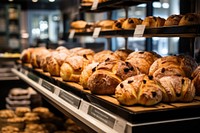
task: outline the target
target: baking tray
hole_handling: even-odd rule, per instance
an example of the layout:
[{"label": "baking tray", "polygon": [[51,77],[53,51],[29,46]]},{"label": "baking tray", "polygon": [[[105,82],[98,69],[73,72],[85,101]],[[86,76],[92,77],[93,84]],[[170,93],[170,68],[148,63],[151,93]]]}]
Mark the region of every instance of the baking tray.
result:
[{"label": "baking tray", "polygon": [[86,90],[81,86],[76,83],[72,82],[68,82],[62,81],[60,77],[52,77],[47,73],[43,73],[41,69],[33,69],[29,67],[22,65],[23,68],[28,70],[32,72],[38,76],[46,80],[75,95],[82,98],[87,101],[97,106],[126,120],[131,123],[137,124],[140,123],[162,121],[179,119],[195,117],[200,117],[200,97],[196,96],[192,102],[188,103],[160,103],[156,105],[147,107],[139,105],[129,106],[122,106],[113,96],[97,95],[91,94],[89,90]]},{"label": "baking tray", "polygon": [[91,10],[91,5],[89,6],[85,6],[83,4],[80,8],[80,12],[89,12],[93,13],[100,12],[110,11],[118,9],[127,8],[125,7],[135,6],[140,4],[153,2],[156,1],[160,1],[158,0],[109,0],[105,2],[103,2],[98,4],[98,6],[96,10]]},{"label": "baking tray", "polygon": [[[198,23],[197,25],[193,25],[179,26],[171,26],[165,27],[151,28],[147,28],[145,29],[143,37],[195,37],[200,36],[200,26]],[[99,35],[99,37],[104,37],[108,38],[115,37],[133,37],[135,30],[133,29],[131,30],[115,30],[101,31]],[[92,38],[93,32],[78,32],[80,33],[75,33],[75,36],[91,36]],[[69,33],[68,34],[69,36]]]}]

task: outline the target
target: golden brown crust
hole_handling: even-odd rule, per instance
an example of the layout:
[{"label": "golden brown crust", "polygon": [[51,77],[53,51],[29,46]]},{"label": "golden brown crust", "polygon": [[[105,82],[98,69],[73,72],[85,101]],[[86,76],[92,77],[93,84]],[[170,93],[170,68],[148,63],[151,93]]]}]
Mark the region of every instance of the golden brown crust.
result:
[{"label": "golden brown crust", "polygon": [[199,24],[199,15],[195,13],[188,13],[184,15],[183,16],[180,21],[179,24],[179,26],[188,25],[192,25]]},{"label": "golden brown crust", "polygon": [[164,26],[174,26],[179,25],[179,23],[182,17],[182,15],[172,14],[174,15],[170,15],[166,20]]},{"label": "golden brown crust", "polygon": [[154,105],[158,103],[162,100],[162,93],[159,85],[151,79],[146,75],[145,74],[141,74],[139,75],[133,76],[128,78],[120,83],[116,88],[115,95],[116,99],[120,102],[120,104],[131,106],[129,105],[139,104],[147,106]]},{"label": "golden brown crust", "polygon": [[119,49],[115,51],[114,50],[114,55],[119,56],[120,60],[125,61],[129,54],[135,51],[128,49]]},{"label": "golden brown crust", "polygon": [[86,27],[87,23],[86,21],[82,20],[79,20],[71,22],[71,28],[74,29],[84,29]]},{"label": "golden brown crust", "polygon": [[125,18],[119,18],[119,19],[114,21],[114,23],[112,27],[113,30],[121,30],[122,28],[122,26],[123,22],[127,19]]},{"label": "golden brown crust", "polygon": [[110,30],[112,30],[112,26],[113,26],[115,21],[113,20],[102,20],[98,22],[96,22],[95,27],[101,27],[101,31]]},{"label": "golden brown crust", "polygon": [[154,52],[142,51],[135,51],[137,52],[133,52],[130,54],[129,55],[126,60],[126,62],[128,62],[132,64],[132,66],[134,66],[139,69],[140,72],[146,74],[150,73],[149,72],[149,69],[151,65],[152,65],[154,61],[161,57],[161,56]]},{"label": "golden brown crust", "polygon": [[196,95],[199,96],[200,96],[200,66],[198,66],[193,72],[191,76],[192,77],[192,81],[194,84],[196,91]]},{"label": "golden brown crust", "polygon": [[146,25],[144,26],[152,28],[159,27],[160,27],[164,25],[165,21],[165,19],[160,17],[150,16],[148,16],[143,20],[142,25]]},{"label": "golden brown crust", "polygon": [[122,29],[132,29],[136,28],[136,25],[138,25],[142,24],[142,19],[138,18],[129,18],[125,20],[122,25]]},{"label": "golden brown crust", "polygon": [[195,88],[193,83],[190,79],[186,77],[174,76],[164,76],[166,77],[162,77],[159,81],[161,85],[162,85],[164,89],[163,93],[165,93],[163,98],[163,102],[190,102],[194,99],[195,93]]},{"label": "golden brown crust", "polygon": [[27,48],[29,49],[24,49],[21,54],[20,57],[20,58],[23,64],[24,63],[30,63],[31,61],[31,55],[34,50],[34,48]]},{"label": "golden brown crust", "polygon": [[106,61],[104,60],[120,60],[119,56],[117,56],[114,54],[115,53],[109,50],[104,50],[99,52],[98,52],[95,54],[93,59],[95,59],[92,61],[96,62],[100,62],[99,63]]}]

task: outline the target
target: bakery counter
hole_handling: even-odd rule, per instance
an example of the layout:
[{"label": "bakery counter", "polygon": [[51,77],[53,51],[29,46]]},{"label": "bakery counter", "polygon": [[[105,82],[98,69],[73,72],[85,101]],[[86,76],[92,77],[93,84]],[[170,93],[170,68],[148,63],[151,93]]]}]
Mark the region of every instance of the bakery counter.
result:
[{"label": "bakery counter", "polygon": [[90,91],[83,89],[83,87],[76,83],[72,82],[64,82],[61,78],[57,77],[52,77],[47,73],[43,73],[43,71],[39,69],[33,69],[28,65],[23,65],[16,69],[12,69],[13,72],[28,83],[50,101],[51,104],[57,108],[62,112],[67,115],[75,119],[85,126],[87,131],[94,132],[125,132],[129,133],[133,132],[150,131],[161,131],[165,130],[167,131],[171,131],[171,128],[175,126],[180,127],[185,126],[181,129],[177,128],[177,131],[190,131],[194,129],[198,129],[198,123],[200,120],[200,97],[196,96],[192,102],[188,103],[160,103],[156,105],[147,107],[139,105],[129,106],[124,106],[120,105],[118,101],[112,96],[95,95],[90,93]]},{"label": "bakery counter", "polygon": [[[147,37],[196,37],[200,35],[200,33],[199,29],[200,25],[188,25],[186,26],[171,26],[165,27],[151,28],[147,28],[144,30],[144,34],[140,36]],[[135,31],[134,29],[132,30],[114,30],[100,31],[98,35],[98,37],[104,37],[108,38],[115,37],[134,37],[134,33]],[[85,36],[89,36],[93,37],[94,33],[92,32],[76,32],[74,35],[74,37]],[[69,32],[67,36],[71,35],[70,34]]]}]

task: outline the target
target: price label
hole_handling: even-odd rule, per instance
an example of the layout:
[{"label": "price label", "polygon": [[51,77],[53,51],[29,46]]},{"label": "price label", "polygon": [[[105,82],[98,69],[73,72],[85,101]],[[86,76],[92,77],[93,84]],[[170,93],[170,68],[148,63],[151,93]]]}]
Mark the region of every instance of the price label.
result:
[{"label": "price label", "polygon": [[88,111],[88,115],[89,115],[100,121],[110,127],[113,128],[115,123],[115,119],[106,113],[99,109],[95,107],[91,106],[90,105]]},{"label": "price label", "polygon": [[135,32],[134,30],[134,35],[132,36],[137,37],[143,37],[143,36],[145,29],[145,25],[136,25]]},{"label": "price label", "polygon": [[23,73],[25,75],[29,74],[27,73],[29,72],[24,69],[22,68],[21,67],[20,72]]},{"label": "price label", "polygon": [[48,90],[53,93],[55,90],[54,86],[52,85],[48,82],[44,80],[43,80],[41,85]]},{"label": "price label", "polygon": [[99,27],[95,28],[93,34],[93,38],[98,38],[100,33],[101,29],[102,28]]},{"label": "price label", "polygon": [[30,72],[28,72],[27,76],[34,81],[38,83],[39,81],[39,77],[34,74]]},{"label": "price label", "polygon": [[69,93],[62,91],[60,91],[59,96],[61,98],[73,106],[77,108],[79,108],[80,102],[81,100],[78,98]]},{"label": "price label", "polygon": [[59,95],[60,91],[61,90],[57,87],[56,86],[54,93],[57,95]]},{"label": "price label", "polygon": [[115,123],[113,129],[119,132],[125,132],[125,130],[127,122],[125,120],[118,118],[115,120]]},{"label": "price label", "polygon": [[88,104],[87,102],[82,100],[81,103],[81,104],[79,109],[86,113],[88,113],[88,109],[90,105],[89,106],[89,102]]},{"label": "price label", "polygon": [[91,10],[96,10],[98,6],[99,0],[94,0],[92,5]]},{"label": "price label", "polygon": [[69,36],[70,39],[73,39],[75,34],[75,30],[71,30]]}]

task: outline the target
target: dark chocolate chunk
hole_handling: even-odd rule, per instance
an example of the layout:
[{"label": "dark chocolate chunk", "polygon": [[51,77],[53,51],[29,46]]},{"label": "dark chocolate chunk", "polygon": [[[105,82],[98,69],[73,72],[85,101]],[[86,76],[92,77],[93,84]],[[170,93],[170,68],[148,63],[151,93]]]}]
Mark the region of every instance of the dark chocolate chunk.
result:
[{"label": "dark chocolate chunk", "polygon": [[124,72],[129,72],[129,68],[124,68]]},{"label": "dark chocolate chunk", "polygon": [[180,93],[176,93],[176,96],[179,97],[182,95]]},{"label": "dark chocolate chunk", "polygon": [[134,23],[134,22],[130,17],[128,20],[128,23]]},{"label": "dark chocolate chunk", "polygon": [[110,58],[108,58],[104,61],[106,62],[110,60]]},{"label": "dark chocolate chunk", "polygon": [[121,28],[122,28],[122,27],[121,23],[117,22],[116,25],[116,27]]},{"label": "dark chocolate chunk", "polygon": [[147,77],[151,80],[153,80],[153,76],[149,76]]},{"label": "dark chocolate chunk", "polygon": [[156,97],[157,93],[155,92],[151,92],[153,97]]},{"label": "dark chocolate chunk", "polygon": [[120,86],[122,88],[125,86],[121,83]]},{"label": "dark chocolate chunk", "polygon": [[133,80],[128,80],[128,82],[129,84],[133,82]]},{"label": "dark chocolate chunk", "polygon": [[95,72],[96,71],[96,67],[95,66],[92,70],[92,72]]},{"label": "dark chocolate chunk", "polygon": [[184,84],[185,80],[183,78],[182,80],[182,84]]},{"label": "dark chocolate chunk", "polygon": [[165,72],[165,68],[162,68],[161,71],[163,74]]},{"label": "dark chocolate chunk", "polygon": [[143,80],[143,83],[146,84],[146,80]]},{"label": "dark chocolate chunk", "polygon": [[140,52],[139,53],[139,54],[143,54],[145,52],[142,51]]}]

